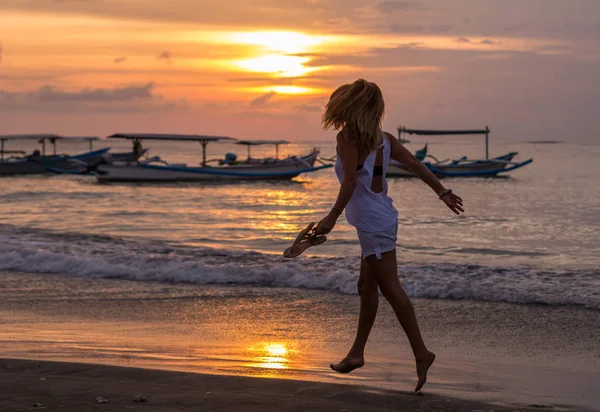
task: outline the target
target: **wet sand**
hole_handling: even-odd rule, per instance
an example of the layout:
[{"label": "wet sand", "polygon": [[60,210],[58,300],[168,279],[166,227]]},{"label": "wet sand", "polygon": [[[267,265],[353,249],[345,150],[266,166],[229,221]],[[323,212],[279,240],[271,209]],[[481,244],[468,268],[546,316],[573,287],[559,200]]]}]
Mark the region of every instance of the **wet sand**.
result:
[{"label": "wet sand", "polygon": [[[245,375],[252,382],[290,382],[276,384],[293,392],[307,385],[333,384],[337,389],[331,393],[363,393],[369,387],[371,393],[403,395],[416,384],[413,355],[389,305],[382,304],[368,347],[365,367],[345,376],[332,372],[327,365],[342,359],[352,341],[358,307],[357,297],[326,292],[279,288],[269,288],[186,285],[12,273],[0,273],[4,282],[0,288],[0,356],[6,358],[95,364],[102,372],[117,367],[145,368],[136,374],[145,387],[100,380],[109,387],[129,389],[122,402],[130,402],[135,393],[157,392],[158,396],[185,395],[176,385],[163,394],[147,387],[155,378],[146,378],[149,369],[214,376],[205,382],[247,382],[237,378]],[[533,404],[545,410],[600,410],[598,386],[600,352],[597,344],[600,322],[597,312],[576,308],[414,299],[426,340],[438,356],[425,389],[427,394],[442,399],[466,399],[468,404],[504,404],[516,411]],[[70,396],[78,391],[82,371],[61,369],[54,374],[61,380],[74,379],[74,386],[43,391],[46,382],[36,377],[17,388],[17,383],[29,375],[18,372],[19,379],[8,378],[0,371],[5,386],[1,389],[5,402],[11,401],[10,392],[21,398],[44,404],[60,389],[65,396],[78,402],[93,402],[98,395],[120,399],[122,394],[96,393],[98,386],[82,387],[85,399]],[[341,407],[327,410],[372,410],[365,407]],[[213,389],[197,392],[190,388],[189,393],[195,396]],[[34,399],[30,395],[47,396],[46,400]]]},{"label": "wet sand", "polygon": [[[345,385],[300,381],[198,374],[100,365],[41,361],[0,359],[0,411],[49,410],[72,411],[110,410],[185,411],[238,411],[242,412],[293,411],[329,412],[334,411],[466,411],[540,411],[539,407],[532,406],[523,408],[486,404],[427,394],[420,396],[411,393]],[[136,403],[133,398],[140,394],[148,398],[146,403]],[[96,404],[98,395],[107,400],[107,404]]]}]

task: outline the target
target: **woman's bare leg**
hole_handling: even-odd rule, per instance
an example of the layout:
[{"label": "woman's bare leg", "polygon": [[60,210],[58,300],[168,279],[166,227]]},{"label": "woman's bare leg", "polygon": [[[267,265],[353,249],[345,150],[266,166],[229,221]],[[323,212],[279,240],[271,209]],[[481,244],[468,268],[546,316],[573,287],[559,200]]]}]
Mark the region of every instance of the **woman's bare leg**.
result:
[{"label": "woman's bare leg", "polygon": [[401,325],[409,340],[416,362],[418,379],[418,383],[415,391],[419,391],[426,382],[427,371],[435,359],[435,355],[427,349],[420,332],[413,305],[402,287],[398,278],[396,255],[395,250],[390,252],[382,253],[380,261],[374,256],[369,256],[366,260],[375,278],[382,293],[391,305]]},{"label": "woman's bare leg", "polygon": [[348,354],[340,363],[330,365],[333,370],[342,373],[348,373],[364,365],[364,350],[372,327],[375,321],[378,308],[378,289],[377,282],[367,263],[361,258],[361,263],[360,274],[358,284],[358,292],[361,298],[360,309],[357,331],[354,343]]}]

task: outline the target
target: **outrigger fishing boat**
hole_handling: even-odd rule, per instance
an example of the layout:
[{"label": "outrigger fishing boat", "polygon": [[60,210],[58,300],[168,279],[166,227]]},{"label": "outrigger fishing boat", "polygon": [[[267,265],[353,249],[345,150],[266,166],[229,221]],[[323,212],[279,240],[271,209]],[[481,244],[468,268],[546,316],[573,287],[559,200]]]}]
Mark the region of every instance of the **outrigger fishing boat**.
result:
[{"label": "outrigger fishing boat", "polygon": [[[114,162],[108,165],[99,165],[95,172],[98,182],[153,182],[242,180],[271,179],[291,179],[302,173],[312,172],[334,166],[330,164],[314,167],[319,153],[316,148],[306,156],[290,156],[282,159],[278,158],[278,145],[289,143],[285,141],[238,141],[230,137],[214,136],[167,134],[137,134],[119,133],[108,137],[112,139],[128,139],[138,143],[143,140],[153,140],[195,142],[201,143],[202,149],[202,162],[197,166],[169,163],[157,157],[135,162]],[[248,146],[248,158],[239,162],[235,154],[229,153],[222,159],[206,160],[206,146],[212,142],[229,142]],[[276,146],[276,157],[257,159],[250,157],[250,146],[271,144]],[[210,166],[211,162],[218,162],[218,166]]]},{"label": "outrigger fishing boat", "polygon": [[[518,155],[518,152],[511,152],[507,154],[490,159],[489,156],[489,129],[486,125],[486,129],[474,130],[425,130],[409,129],[402,127],[398,128],[399,138],[404,133],[421,136],[456,135],[485,135],[485,159],[475,160],[464,157],[454,160],[448,159],[441,161],[427,153],[427,146],[421,150],[421,156],[420,160],[438,177],[497,177],[502,174],[518,169],[532,162],[531,158],[521,162],[512,162],[513,158]],[[404,165],[398,162],[391,161],[386,176],[389,177],[414,177],[415,175]],[[432,158],[433,162],[424,160],[428,158]]]},{"label": "outrigger fishing boat", "polygon": [[[85,141],[89,142],[89,152],[80,155],[68,156],[69,158],[83,160],[87,166],[92,167],[92,168],[100,162],[110,162],[114,161],[121,162],[135,162],[148,151],[134,144],[132,151],[128,152],[109,152],[110,147],[93,151],[93,143],[101,138],[94,136],[61,136],[60,140],[64,142],[81,141]],[[56,146],[55,141],[51,141],[54,145],[54,154],[56,154]],[[111,156],[104,156],[107,152]]]},{"label": "outrigger fishing boat", "polygon": [[[67,137],[50,134],[31,134],[29,135],[8,135],[0,136],[0,176],[5,176],[38,174],[71,172],[76,173],[99,161],[104,154],[110,150],[108,148],[92,151],[92,141],[97,140],[97,137]],[[73,156],[57,154],[57,141],[61,140],[66,141],[89,141],[91,151]],[[30,155],[24,156],[26,152],[19,150],[5,150],[5,144],[10,141],[22,142],[27,141],[34,141],[41,144],[41,150],[34,150]],[[47,142],[53,145],[53,154],[49,155],[46,154],[46,144]]]}]

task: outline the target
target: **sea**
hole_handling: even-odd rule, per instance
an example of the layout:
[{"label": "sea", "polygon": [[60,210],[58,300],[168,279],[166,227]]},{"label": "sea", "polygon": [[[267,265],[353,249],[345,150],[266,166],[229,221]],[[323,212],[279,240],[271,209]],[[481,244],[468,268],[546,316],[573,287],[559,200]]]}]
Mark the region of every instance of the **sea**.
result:
[{"label": "sea", "polygon": [[[0,179],[0,271],[22,271],[30,273],[61,273],[87,277],[211,284],[245,285],[325,290],[356,295],[356,280],[359,264],[359,246],[354,229],[341,218],[325,245],[309,249],[301,259],[283,260],[282,252],[309,222],[318,222],[332,208],[339,186],[332,168],[287,181],[198,184],[98,184],[93,176],[45,176],[7,177]],[[518,150],[517,160],[534,159],[533,163],[503,179],[446,179],[444,184],[464,199],[466,214],[455,217],[425,184],[417,179],[389,179],[389,193],[399,211],[398,255],[400,279],[411,297],[508,302],[520,304],[571,305],[600,311],[600,161],[600,145],[567,143],[557,144],[509,143],[498,142],[492,144],[491,156]],[[200,144],[162,142],[149,145],[150,156],[158,155],[171,162],[198,164],[201,155]],[[429,152],[438,158],[483,157],[483,142],[453,140],[429,142]],[[292,144],[281,148],[281,155],[305,153],[317,146],[325,159],[336,154],[333,141]],[[209,145],[209,158],[222,158],[227,151],[245,157],[246,147],[217,143]],[[252,148],[253,157],[274,155],[273,147]],[[70,152],[85,151],[86,144],[70,148],[64,145],[58,148]],[[128,149],[122,142],[105,142],[117,150]],[[423,145],[422,141],[406,145],[414,151]]]},{"label": "sea", "polygon": [[[307,355],[296,366],[302,378],[331,380],[339,378],[327,373],[327,361],[339,361],[351,342],[358,305],[357,288],[360,249],[354,229],[341,217],[325,244],[310,248],[300,258],[286,259],[281,255],[303,227],[324,217],[333,205],[339,186],[332,167],[286,181],[221,183],[99,184],[93,176],[57,175],[0,178],[0,326],[0,350],[14,357],[122,362],[126,359],[154,359],[148,366],[198,371],[198,358],[204,372],[249,374],[248,359],[227,344],[240,341],[245,350],[268,341]],[[466,212],[456,217],[425,184],[417,179],[388,179],[389,192],[400,215],[397,251],[400,282],[414,301],[427,339],[433,341],[441,353],[456,360],[446,365],[434,390],[463,397],[482,392],[498,395],[494,400],[581,405],[600,408],[600,395],[591,382],[598,377],[600,323],[600,144],[563,142],[491,141],[490,157],[518,151],[517,161],[533,158],[533,163],[502,178],[444,179],[444,184],[463,198]],[[354,383],[393,386],[396,381],[387,368],[392,354],[408,354],[400,364],[412,370],[406,343],[389,309],[383,309],[372,345],[377,351],[378,373],[358,371]],[[429,153],[440,159],[485,156],[484,143],[476,138],[420,138],[405,145],[413,152],[427,144]],[[201,160],[201,145],[191,142],[148,142],[149,156],[196,166]],[[280,156],[304,153],[318,147],[324,160],[336,155],[333,135],[330,140],[294,143],[280,147]],[[529,383],[532,369],[541,363],[554,370],[536,373],[550,383],[528,392],[512,374],[522,365],[521,379]],[[247,147],[215,142],[208,147],[208,159],[223,158],[227,152],[245,158]],[[126,141],[99,141],[95,148],[111,146],[116,152],[130,149]],[[59,153],[87,152],[87,144],[60,144]],[[252,157],[274,156],[274,147],[252,147]],[[259,362],[263,369],[279,373],[291,365]],[[133,321],[147,325],[146,333],[130,326]],[[485,363],[493,376],[482,376],[479,366]],[[168,337],[187,342],[183,350]],[[94,324],[88,331],[81,325]]]}]

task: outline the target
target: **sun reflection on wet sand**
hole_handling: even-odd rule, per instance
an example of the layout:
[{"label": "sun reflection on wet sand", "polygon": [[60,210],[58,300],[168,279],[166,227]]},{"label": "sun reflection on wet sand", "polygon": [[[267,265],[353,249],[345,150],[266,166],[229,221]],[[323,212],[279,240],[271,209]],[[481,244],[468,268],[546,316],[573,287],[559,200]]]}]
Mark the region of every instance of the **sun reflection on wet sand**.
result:
[{"label": "sun reflection on wet sand", "polygon": [[290,359],[290,355],[292,351],[288,350],[287,345],[280,343],[268,343],[249,348],[251,355],[252,361],[244,365],[248,367],[271,370],[281,370],[289,368]]}]

